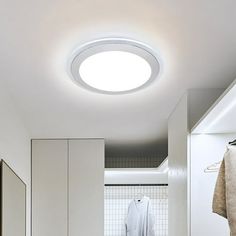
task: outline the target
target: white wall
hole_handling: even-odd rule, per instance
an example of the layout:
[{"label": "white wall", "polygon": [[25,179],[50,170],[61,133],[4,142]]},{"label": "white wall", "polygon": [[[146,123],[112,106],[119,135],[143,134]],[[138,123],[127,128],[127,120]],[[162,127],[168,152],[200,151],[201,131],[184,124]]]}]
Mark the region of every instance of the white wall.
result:
[{"label": "white wall", "polygon": [[191,135],[191,203],[191,236],[207,236],[211,235],[218,236],[229,236],[229,229],[228,225],[227,220],[220,216],[216,214],[212,213],[212,202],[215,184],[218,173],[217,172],[211,173],[205,173],[204,169],[213,164],[222,160],[227,145],[229,141],[234,140],[236,134],[216,134],[212,135]]},{"label": "white wall", "polygon": [[27,235],[30,236],[30,175],[30,138],[28,133],[24,127],[19,116],[14,104],[11,99],[5,91],[3,86],[0,84],[0,158],[5,160],[10,166],[19,176],[27,185]]},{"label": "white wall", "polygon": [[182,236],[187,235],[187,164],[188,130],[188,125],[187,94],[185,94],[180,101],[178,105],[174,111],[171,115],[169,119],[168,131],[168,147],[169,169],[168,184],[169,182],[169,236]]},{"label": "white wall", "polygon": [[168,177],[169,191],[168,198],[169,196],[169,214],[169,236],[186,236],[188,228],[187,225],[187,164],[188,142],[188,122],[187,97],[186,93],[182,98],[173,112],[169,119],[168,130],[168,153],[169,173]]}]

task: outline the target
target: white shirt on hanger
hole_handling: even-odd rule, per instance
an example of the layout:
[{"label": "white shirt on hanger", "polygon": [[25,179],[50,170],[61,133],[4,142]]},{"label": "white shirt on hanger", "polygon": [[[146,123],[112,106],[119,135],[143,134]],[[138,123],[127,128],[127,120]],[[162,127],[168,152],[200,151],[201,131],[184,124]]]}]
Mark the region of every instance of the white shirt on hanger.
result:
[{"label": "white shirt on hanger", "polygon": [[125,222],[125,226],[126,236],[155,236],[154,227],[154,216],[152,212],[150,199],[145,196],[141,199],[136,199],[132,200],[128,208],[128,212],[127,217]]}]

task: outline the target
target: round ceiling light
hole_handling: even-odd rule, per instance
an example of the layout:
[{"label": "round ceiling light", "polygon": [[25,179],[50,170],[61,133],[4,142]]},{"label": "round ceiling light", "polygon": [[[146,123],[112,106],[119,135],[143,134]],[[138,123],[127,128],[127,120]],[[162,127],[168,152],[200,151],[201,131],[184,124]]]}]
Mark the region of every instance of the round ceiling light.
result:
[{"label": "round ceiling light", "polygon": [[90,90],[102,93],[114,94],[118,94],[130,92],[138,90],[147,86],[157,78],[160,71],[160,64],[157,58],[149,47],[139,42],[131,40],[116,38],[108,38],[91,42],[84,45],[77,50],[74,57],[72,58],[71,69],[72,78],[79,84]]}]

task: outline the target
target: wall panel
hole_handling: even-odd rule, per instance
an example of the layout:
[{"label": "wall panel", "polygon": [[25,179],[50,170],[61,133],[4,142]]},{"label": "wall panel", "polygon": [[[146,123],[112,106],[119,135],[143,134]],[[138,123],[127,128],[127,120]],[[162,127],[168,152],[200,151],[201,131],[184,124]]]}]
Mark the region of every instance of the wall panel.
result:
[{"label": "wall panel", "polygon": [[69,236],[90,236],[94,235],[99,236],[104,236],[104,140],[100,139],[92,139],[84,140],[70,140],[69,143]]},{"label": "wall panel", "polygon": [[67,180],[68,144],[68,140],[33,140],[32,143],[32,236],[66,236],[68,231],[67,222],[68,213],[67,208],[67,187],[68,189]]}]

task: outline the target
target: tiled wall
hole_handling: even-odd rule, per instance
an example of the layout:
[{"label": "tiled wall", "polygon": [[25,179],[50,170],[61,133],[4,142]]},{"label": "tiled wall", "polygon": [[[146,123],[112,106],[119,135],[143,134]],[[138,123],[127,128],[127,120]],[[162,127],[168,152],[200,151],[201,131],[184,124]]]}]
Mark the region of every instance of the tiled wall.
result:
[{"label": "tiled wall", "polygon": [[126,216],[129,203],[132,201],[137,194],[142,193],[146,196],[150,198],[152,205],[153,210],[155,217],[155,236],[168,236],[168,185],[140,186],[105,186],[105,231],[104,236],[125,236],[124,220]]},{"label": "tiled wall", "polygon": [[150,157],[144,156],[136,156],[134,157],[106,157],[105,160],[105,167],[108,168],[154,168],[159,166],[163,160],[163,159],[157,156],[148,156]]}]

